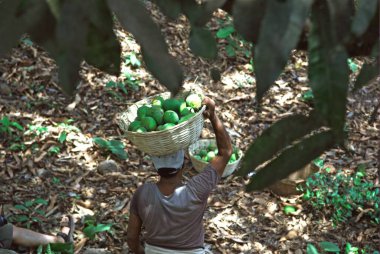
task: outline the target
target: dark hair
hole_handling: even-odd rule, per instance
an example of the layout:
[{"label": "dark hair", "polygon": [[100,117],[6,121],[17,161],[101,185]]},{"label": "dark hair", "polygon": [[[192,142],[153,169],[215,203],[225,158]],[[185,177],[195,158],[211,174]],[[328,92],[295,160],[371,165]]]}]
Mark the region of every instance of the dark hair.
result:
[{"label": "dark hair", "polygon": [[175,168],[159,168],[158,170],[158,174],[162,177],[167,178],[171,178],[177,175],[180,170]]}]

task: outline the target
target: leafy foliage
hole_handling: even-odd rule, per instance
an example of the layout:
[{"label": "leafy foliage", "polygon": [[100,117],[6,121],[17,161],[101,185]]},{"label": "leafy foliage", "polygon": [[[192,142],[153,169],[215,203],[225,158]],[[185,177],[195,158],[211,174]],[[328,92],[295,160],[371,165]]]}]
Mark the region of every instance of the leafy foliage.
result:
[{"label": "leafy foliage", "polygon": [[110,231],[112,226],[112,224],[106,224],[96,223],[96,219],[90,216],[86,216],[85,219],[84,224],[85,222],[85,227],[83,230],[83,232],[86,236],[87,237],[91,239],[94,239],[97,233],[108,231]]},{"label": "leafy foliage", "polygon": [[[366,248],[360,249],[357,247],[352,246],[350,243],[346,243],[346,248],[345,246],[344,252],[340,252],[340,249],[338,245],[332,242],[324,241],[323,241],[318,244],[323,254],[324,253],[334,253],[355,254],[377,254],[380,252],[376,251],[371,252],[371,250],[367,250]],[[310,243],[308,243],[306,251],[307,254],[319,254],[317,247]]]},{"label": "leafy foliage", "polygon": [[11,135],[15,130],[18,130],[23,131],[24,129],[18,122],[14,121],[10,121],[10,120],[7,116],[3,116],[1,120],[0,121],[0,133],[5,134]]},{"label": "leafy foliage", "polygon": [[365,210],[365,215],[370,217],[374,224],[380,224],[380,196],[379,198],[380,188],[374,186],[373,182],[369,182],[364,179],[365,173],[365,169],[361,166],[355,174],[348,175],[341,171],[334,175],[328,173],[329,168],[326,168],[325,172],[317,173],[307,179],[305,186],[299,188],[304,192],[303,198],[314,208],[326,214],[326,211],[333,211],[327,214],[335,226],[349,221],[354,216]]},{"label": "leafy foliage", "polygon": [[74,247],[73,243],[51,243],[45,246],[40,245],[37,249],[37,254],[70,254],[74,253]]},{"label": "leafy foliage", "polygon": [[17,222],[23,224],[28,228],[30,228],[31,223],[40,223],[41,221],[41,217],[45,217],[45,212],[37,207],[41,205],[48,205],[48,202],[44,199],[40,198],[36,198],[36,199],[29,201],[27,201],[22,204],[18,204],[13,207],[19,211],[20,212],[16,214],[9,217],[9,221],[12,222]]},{"label": "leafy foliage", "polygon": [[252,44],[251,43],[246,41],[242,38],[240,34],[238,34],[233,25],[231,20],[229,18],[228,22],[224,23],[218,30],[216,34],[217,39],[225,40],[227,43],[226,47],[225,45],[225,50],[228,57],[235,57],[239,51],[243,53],[246,57],[250,57],[251,53]]},{"label": "leafy foliage", "polygon": [[286,1],[268,0],[266,9],[267,13],[263,18],[260,33],[257,44],[255,48],[255,61],[256,65],[255,71],[257,82],[257,90],[256,97],[259,102],[264,94],[269,88],[281,73],[286,64],[288,58],[292,49],[295,48],[312,4],[313,0],[292,0]]},{"label": "leafy foliage", "polygon": [[[265,187],[274,180],[267,177],[274,170],[273,166],[283,162],[286,166],[279,179],[297,170],[301,166],[319,155],[323,151],[341,143],[345,136],[344,130],[349,70],[347,63],[349,57],[361,55],[367,56],[371,54],[368,49],[372,49],[373,61],[367,63],[361,69],[355,85],[356,90],[374,79],[379,73],[377,34],[370,34],[379,31],[378,11],[378,0],[359,1],[356,10],[352,1],[314,0],[290,1],[264,0],[237,0],[230,2],[223,0],[204,1],[200,4],[195,0],[168,1],[154,0],[161,10],[174,20],[182,13],[187,17],[191,25],[190,46],[192,52],[202,57],[215,58],[217,54],[216,36],[206,26],[213,12],[227,3],[232,5],[233,26],[228,27],[215,33],[217,38],[229,38],[234,30],[255,46],[252,53],[257,84],[256,96],[259,102],[282,72],[292,49],[307,49],[309,54],[309,78],[313,96],[312,101],[315,109],[307,118],[309,122],[303,126],[297,126],[297,131],[279,131],[276,126],[270,127],[268,131],[280,132],[286,137],[272,149],[274,138],[268,137],[265,131],[251,147],[243,160],[243,167],[239,174],[243,175],[258,169],[260,165],[270,162],[267,166],[261,168],[260,173],[252,176],[252,180],[248,189],[257,189]],[[113,29],[115,17],[123,28],[131,32],[141,46],[141,54],[147,69],[164,85],[173,93],[179,91],[183,81],[183,75],[181,67],[169,53],[163,36],[140,0],[50,1],[40,0],[30,1],[0,1],[0,57],[4,56],[14,46],[25,33],[29,35],[32,42],[44,47],[56,61],[59,67],[60,85],[65,93],[72,94],[79,80],[80,61],[85,60],[101,70],[119,76],[120,68],[120,47]],[[133,68],[139,67],[139,62],[131,55],[127,60]],[[234,47],[233,40],[229,40],[226,50],[232,56]],[[329,129],[329,131],[309,136],[320,127]],[[132,76],[128,73],[125,84],[136,84]],[[124,87],[117,84],[115,90],[125,93]],[[58,138],[61,143],[65,143],[65,133]],[[259,149],[261,155],[251,156]],[[303,155],[305,159],[301,163],[298,159]],[[285,155],[294,153],[286,160]],[[317,137],[321,137],[323,142],[317,141]],[[301,133],[294,136],[293,132]]]},{"label": "leafy foliage", "polygon": [[125,150],[125,146],[124,145],[121,141],[115,140],[110,140],[108,141],[98,137],[94,137],[93,140],[99,147],[107,151],[109,151],[115,155],[120,159],[124,160],[128,158],[128,156]]}]

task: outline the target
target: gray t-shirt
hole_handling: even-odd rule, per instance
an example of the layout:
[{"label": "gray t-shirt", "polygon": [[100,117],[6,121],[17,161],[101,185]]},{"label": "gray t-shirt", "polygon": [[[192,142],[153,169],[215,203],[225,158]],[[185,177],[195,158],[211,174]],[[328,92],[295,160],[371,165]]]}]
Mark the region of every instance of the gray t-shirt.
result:
[{"label": "gray t-shirt", "polygon": [[186,249],[203,248],[204,240],[203,215],[207,204],[207,200],[210,193],[215,187],[220,178],[215,170],[209,164],[203,171],[189,180],[186,185],[178,187],[170,196],[166,196],[161,193],[155,183],[147,183],[139,187],[133,197],[131,203],[131,212],[139,216],[142,221],[143,231],[143,235],[147,243],[153,245],[170,249]]}]

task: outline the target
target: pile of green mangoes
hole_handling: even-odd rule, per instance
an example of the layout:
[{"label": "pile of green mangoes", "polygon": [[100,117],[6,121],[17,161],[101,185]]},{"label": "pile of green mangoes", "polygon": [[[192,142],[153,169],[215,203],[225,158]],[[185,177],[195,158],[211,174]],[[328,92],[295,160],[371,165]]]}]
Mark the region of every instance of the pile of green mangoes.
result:
[{"label": "pile of green mangoes", "polygon": [[190,94],[184,99],[178,99],[174,98],[164,99],[160,96],[155,97],[150,104],[145,104],[138,108],[137,112],[137,116],[133,122],[129,125],[128,130],[130,131],[142,133],[156,131],[160,131],[170,129],[176,125],[186,121],[193,117],[196,113],[202,106],[202,96],[198,94]]},{"label": "pile of green mangoes", "polygon": [[[218,154],[218,150],[216,146],[212,145],[208,145],[210,146],[200,149],[194,153],[194,158],[205,162],[209,162]],[[234,146],[233,152],[229,160],[228,164],[230,164],[236,162],[239,158],[239,150],[235,147]]]}]

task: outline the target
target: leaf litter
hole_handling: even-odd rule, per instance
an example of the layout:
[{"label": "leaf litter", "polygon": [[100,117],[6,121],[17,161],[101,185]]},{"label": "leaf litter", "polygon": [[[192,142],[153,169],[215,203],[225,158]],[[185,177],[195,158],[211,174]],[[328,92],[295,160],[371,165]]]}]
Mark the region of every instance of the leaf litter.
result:
[{"label": "leaf litter", "polygon": [[[33,44],[21,43],[9,56],[1,60],[0,68],[1,78],[0,117],[6,116],[12,121],[16,121],[27,130],[28,126],[40,127],[41,134],[34,130],[27,133],[15,130],[13,136],[0,136],[0,202],[8,216],[23,215],[23,211],[15,209],[15,205],[42,198],[49,204],[36,206],[28,213],[31,229],[47,233],[55,233],[59,228],[59,221],[63,214],[73,214],[77,222],[75,236],[77,253],[84,253],[92,249],[114,253],[127,253],[126,236],[130,200],[136,188],[145,182],[155,181],[157,177],[148,156],[138,150],[124,137],[116,122],[116,116],[134,102],[166,90],[145,69],[123,64],[121,77],[110,76],[82,62],[81,82],[74,98],[63,97],[57,84],[57,69],[52,59],[40,48]],[[334,228],[324,215],[310,208],[299,196],[281,197],[267,190],[261,192],[245,193],[244,189],[247,179],[230,176],[220,182],[217,188],[209,198],[209,204],[204,217],[206,250],[210,253],[304,253],[308,242],[332,241],[343,247],[348,242],[355,246],[379,246],[380,240],[377,229],[361,214],[346,225]],[[195,83],[217,102],[217,111],[229,132],[235,145],[245,151],[253,140],[266,128],[276,121],[291,114],[308,112],[312,105],[302,100],[301,95],[309,89],[307,75],[307,56],[301,52],[293,52],[285,69],[263,100],[260,111],[256,110],[255,95],[255,80],[248,66],[250,59],[238,51],[235,58],[227,57],[223,50],[219,51],[216,61],[205,60],[192,55],[188,48],[189,24],[182,15],[174,23],[163,16],[154,5],[148,5],[152,15],[164,34],[171,54],[180,62],[184,69],[186,84]],[[359,164],[366,164],[367,179],[379,185],[377,156],[379,148],[379,117],[369,122],[375,108],[379,103],[380,91],[378,81],[348,96],[347,119],[349,135],[345,145],[346,149],[336,148],[324,153],[325,167],[355,171]],[[97,147],[91,140],[95,137],[120,140],[124,143],[128,156],[128,160],[120,160],[114,155]],[[99,233],[94,240],[87,239],[83,234],[85,216],[93,216],[98,224],[113,223],[112,230]],[[116,27],[116,31],[121,43],[124,56],[134,53],[141,61],[140,48],[129,34]],[[106,85],[109,81],[123,82],[128,92],[108,91]],[[209,26],[216,32],[225,16],[220,10],[214,16]],[[215,67],[221,71],[222,81],[214,82],[210,76],[210,70]],[[187,157],[185,180],[196,174]],[[213,137],[213,133],[210,125],[207,121],[201,138]],[[282,210],[287,204],[299,208],[296,213],[286,215]],[[114,160],[115,165],[98,170],[98,165],[107,160]],[[67,133],[65,140],[60,142],[59,137],[64,128]],[[19,144],[19,148],[10,149],[11,144]],[[25,226],[25,222],[14,222],[20,226]],[[356,74],[352,73],[351,88]],[[130,79],[137,80],[138,87]],[[28,250],[16,249],[21,253]]]}]

